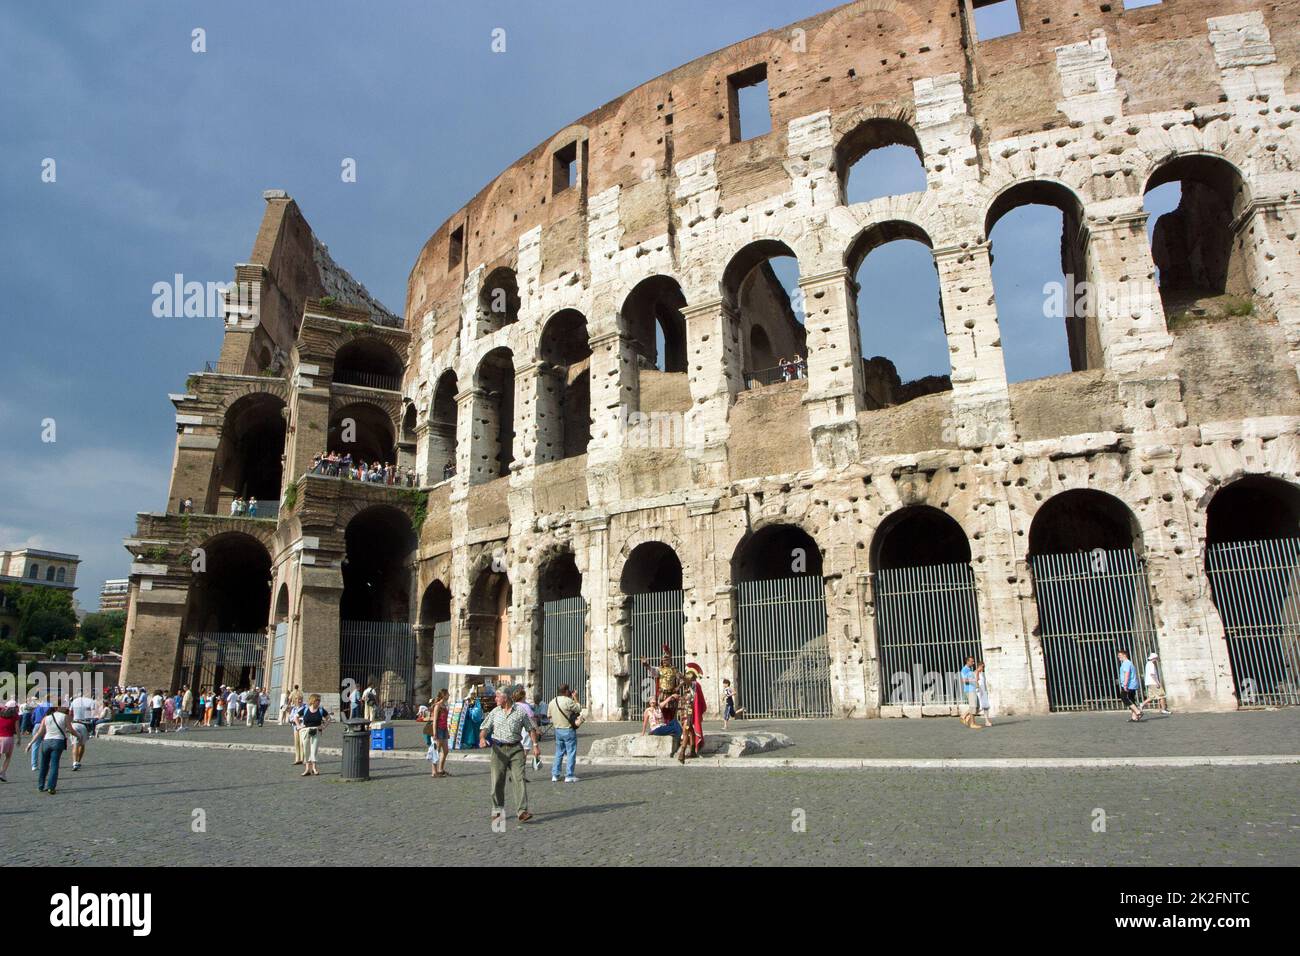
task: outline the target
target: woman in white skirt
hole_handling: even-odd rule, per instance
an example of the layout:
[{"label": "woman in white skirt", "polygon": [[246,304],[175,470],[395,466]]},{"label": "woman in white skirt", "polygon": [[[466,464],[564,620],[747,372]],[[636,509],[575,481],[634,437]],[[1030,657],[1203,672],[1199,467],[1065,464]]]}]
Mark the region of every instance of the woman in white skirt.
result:
[{"label": "woman in white skirt", "polygon": [[992,727],[991,714],[991,709],[987,676],[984,661],[977,663],[976,672],[976,680],[979,711],[984,719],[984,727]]}]

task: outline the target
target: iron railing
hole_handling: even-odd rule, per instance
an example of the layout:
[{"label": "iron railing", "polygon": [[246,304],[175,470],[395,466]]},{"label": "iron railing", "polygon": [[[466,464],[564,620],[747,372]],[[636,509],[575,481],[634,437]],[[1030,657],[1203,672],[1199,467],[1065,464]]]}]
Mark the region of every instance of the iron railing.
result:
[{"label": "iron railing", "polygon": [[193,689],[196,702],[200,692],[225,686],[236,689],[246,689],[256,686],[262,686],[268,638],[264,632],[198,632],[186,635],[180,647],[178,685]]},{"label": "iron railing", "polygon": [[588,658],[586,642],[586,601],[580,596],[543,602],[542,666],[541,671],[542,699],[548,701],[554,697],[559,684],[567,684],[580,695],[582,701],[587,702],[587,690]]},{"label": "iron railing", "polygon": [[1207,567],[1213,600],[1224,624],[1226,642],[1239,704],[1244,707],[1285,706],[1300,705],[1300,538],[1279,539],[1213,544],[1207,550]]},{"label": "iron railing", "polygon": [[738,678],[735,683],[737,701],[751,718],[825,718],[831,716],[830,654],[826,632],[824,581],[821,576],[807,575],[798,577],[743,582],[737,585]]},{"label": "iron railing", "polygon": [[639,721],[647,703],[654,699],[654,675],[641,665],[643,659],[656,663],[662,659],[664,645],[670,648],[673,666],[680,670],[685,667],[684,632],[684,592],[680,590],[634,594],[630,596],[630,613],[631,637],[629,648],[629,689],[626,718]]},{"label": "iron railing", "polygon": [[343,369],[333,372],[332,381],[337,384],[358,386],[393,391],[399,391],[401,387],[401,375],[375,372],[353,369]]},{"label": "iron railing", "polygon": [[784,366],[780,365],[773,367],[744,372],[745,381],[750,388],[807,378],[807,370],[806,363],[801,363],[796,364],[792,363]]},{"label": "iron railing", "polygon": [[340,624],[340,679],[345,683],[352,681],[360,690],[372,685],[378,694],[380,707],[414,704],[416,640],[410,623],[344,620]]},{"label": "iron railing", "polygon": [[1030,558],[1037,599],[1050,709],[1056,711],[1118,710],[1125,707],[1119,698],[1117,650],[1127,650],[1141,678],[1146,657],[1159,648],[1150,598],[1145,564],[1132,549],[1098,550],[1040,555]]},{"label": "iron railing", "polygon": [[974,572],[968,562],[881,570],[875,574],[875,619],[880,658],[880,691],[882,704],[961,704],[964,700],[959,674],[968,655],[979,661],[982,656]]}]

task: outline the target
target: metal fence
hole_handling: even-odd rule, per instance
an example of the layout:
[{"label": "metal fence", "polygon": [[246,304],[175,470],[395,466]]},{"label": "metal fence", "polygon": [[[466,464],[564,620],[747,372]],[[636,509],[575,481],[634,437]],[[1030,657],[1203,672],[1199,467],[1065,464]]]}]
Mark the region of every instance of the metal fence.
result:
[{"label": "metal fence", "polygon": [[630,596],[631,639],[629,649],[629,672],[628,719],[639,720],[646,705],[654,696],[654,676],[641,665],[642,658],[657,663],[662,659],[664,645],[670,648],[673,666],[680,670],[685,667],[684,632],[684,592],[680,590],[634,594]]},{"label": "metal fence", "polygon": [[582,701],[587,702],[586,689],[588,667],[586,641],[586,603],[582,596],[543,602],[542,666],[541,673],[543,700],[550,701],[561,683],[567,684],[581,695]]},{"label": "metal fence", "polygon": [[343,682],[354,681],[360,689],[373,682],[381,706],[414,705],[416,641],[412,627],[409,623],[343,620],[340,625],[340,677]]},{"label": "metal fence", "polygon": [[[451,639],[451,620],[437,622],[434,624],[433,637],[432,664],[450,663]],[[431,697],[436,695],[440,689],[450,689],[450,675],[446,673],[438,673],[435,668],[432,674],[431,685]]]},{"label": "metal fence", "polygon": [[271,673],[269,683],[268,697],[272,708],[279,708],[280,696],[283,689],[283,675],[287,641],[288,623],[276,623],[272,646],[272,652]]},{"label": "metal fence", "polygon": [[346,369],[335,371],[332,378],[333,383],[351,385],[393,391],[400,391],[401,381],[401,376],[360,370]]},{"label": "metal fence", "polygon": [[1300,706],[1300,538],[1283,539],[1216,544],[1208,547],[1207,564],[1212,596],[1223,623],[1237,696],[1241,707]]},{"label": "metal fence", "polygon": [[822,576],[808,576],[744,582],[737,584],[739,667],[736,683],[738,703],[750,718],[823,718],[831,716],[830,656],[826,630],[824,582]]},{"label": "metal fence", "polygon": [[226,686],[237,689],[262,686],[267,646],[267,635],[262,632],[199,632],[187,635],[182,642],[179,667],[179,686],[193,688],[196,699],[201,690]]},{"label": "metal fence", "polygon": [[982,658],[974,573],[969,563],[946,564],[881,570],[875,574],[874,596],[876,628],[879,651],[881,701],[888,704],[958,704],[964,702],[959,674],[967,657]]},{"label": "metal fence", "polygon": [[1117,650],[1127,650],[1141,675],[1147,654],[1157,651],[1157,638],[1144,563],[1132,549],[1100,550],[1035,556],[1030,561],[1036,591],[1050,708],[1054,711],[1116,710],[1124,708],[1119,698]]}]

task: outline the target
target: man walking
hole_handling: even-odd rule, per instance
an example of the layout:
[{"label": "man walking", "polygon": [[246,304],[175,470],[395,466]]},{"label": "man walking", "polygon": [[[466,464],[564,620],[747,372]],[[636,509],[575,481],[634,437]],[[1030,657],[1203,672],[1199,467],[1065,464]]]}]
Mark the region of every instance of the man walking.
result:
[{"label": "man walking", "polygon": [[498,689],[495,695],[496,707],[488,714],[480,728],[479,747],[492,747],[490,756],[492,816],[494,823],[499,819],[504,823],[505,807],[505,784],[508,773],[515,796],[517,818],[521,824],[534,816],[527,810],[527,788],[524,774],[525,760],[524,737],[530,738],[533,746],[537,745],[537,732],[532,726],[528,714],[522,709],[514,708],[506,689]]},{"label": "man walking", "polygon": [[1158,654],[1153,651],[1148,657],[1144,674],[1145,698],[1139,706],[1140,710],[1153,701],[1158,701],[1160,705],[1160,712],[1165,715],[1169,715],[1170,711],[1167,706],[1166,693],[1164,689],[1157,666]]},{"label": "man walking", "polygon": [[1141,720],[1142,712],[1137,700],[1139,686],[1136,668],[1130,658],[1127,650],[1121,649],[1116,652],[1120,663],[1117,679],[1120,690],[1120,698],[1128,708],[1131,714],[1130,721],[1136,722]]},{"label": "man walking", "polygon": [[548,705],[548,715],[555,730],[556,751],[552,767],[551,782],[559,782],[562,760],[565,764],[564,783],[577,783],[578,779],[575,774],[577,743],[577,728],[580,722],[581,708],[572,697],[569,685],[560,684],[555,698]]},{"label": "man walking", "polygon": [[99,706],[95,699],[86,695],[84,692],[73,699],[70,705],[71,716],[76,734],[71,741],[73,754],[72,771],[79,770],[84,756],[87,739],[93,735],[99,711]]}]

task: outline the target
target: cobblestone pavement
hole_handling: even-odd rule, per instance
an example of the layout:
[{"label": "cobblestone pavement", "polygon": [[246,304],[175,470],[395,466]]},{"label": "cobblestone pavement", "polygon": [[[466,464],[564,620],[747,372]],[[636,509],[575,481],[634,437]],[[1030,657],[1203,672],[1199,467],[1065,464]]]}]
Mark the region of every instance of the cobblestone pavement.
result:
[{"label": "cobblestone pavement", "polygon": [[[1203,714],[1149,715],[1141,724],[1130,724],[1122,713],[1059,714],[996,719],[993,730],[969,731],[954,718],[866,720],[733,720],[731,731],[775,730],[791,737],[796,745],[773,752],[782,757],[992,757],[1253,755],[1300,753],[1300,707],[1273,711]],[[234,743],[291,744],[289,729],[270,725],[262,728],[198,728],[180,735],[178,739]],[[641,731],[639,723],[586,723],[579,733],[579,753],[585,754],[594,738]],[[397,749],[424,749],[420,724],[406,721],[394,724]],[[326,729],[325,746],[341,746],[341,729],[337,723]],[[707,720],[706,733],[720,731],[720,721]]]},{"label": "cobblestone pavement", "polygon": [[[678,863],[704,866],[757,864],[1124,865],[1160,867],[1175,864],[1300,864],[1300,766],[1150,770],[950,770],[828,771],[594,767],[585,769],[577,784],[550,784],[548,774],[531,772],[530,803],[537,819],[494,834],[489,824],[486,764],[459,763],[449,778],[431,779],[423,762],[376,758],[369,783],[342,783],[337,757],[323,760],[321,777],[300,778],[287,755],[96,741],[81,772],[64,771],[56,797],[39,794],[26,763],[17,759],[0,791],[0,856],[6,864],[133,863],[215,865],[331,863],[345,855],[352,865],[465,864],[503,858],[526,864],[650,864],[672,845]],[[202,810],[206,832],[192,831],[196,810]],[[1105,833],[1093,830],[1104,812]]]}]

